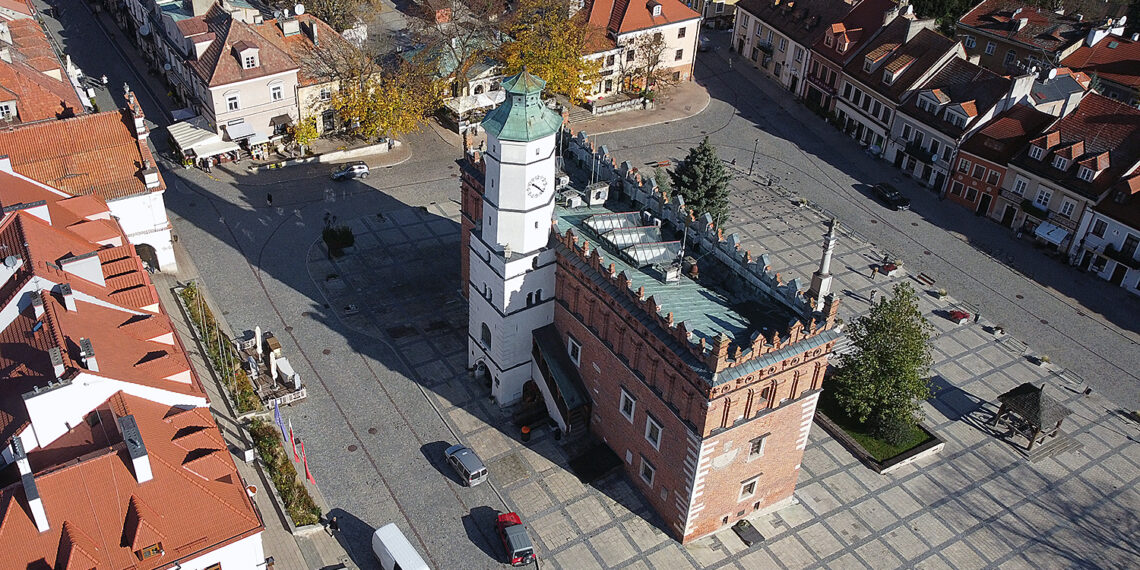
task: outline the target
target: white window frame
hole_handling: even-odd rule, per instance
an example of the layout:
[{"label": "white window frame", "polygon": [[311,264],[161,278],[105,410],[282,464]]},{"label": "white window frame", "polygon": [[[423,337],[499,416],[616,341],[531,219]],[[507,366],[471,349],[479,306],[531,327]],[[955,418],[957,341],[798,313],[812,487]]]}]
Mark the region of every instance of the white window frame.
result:
[{"label": "white window frame", "polygon": [[237,93],[230,94],[224,95],[226,104],[226,112],[232,112],[237,111],[241,109],[240,100],[240,95],[241,94]]},{"label": "white window frame", "polygon": [[1030,158],[1036,160],[1041,160],[1045,154],[1045,150],[1041,147],[1035,145],[1031,145],[1028,153]]},{"label": "white window frame", "polygon": [[742,482],[738,501],[744,501],[752,498],[757,494],[759,475]]},{"label": "white window frame", "polygon": [[974,38],[970,35],[966,35],[963,39],[963,44],[967,49],[971,49],[976,46],[976,42]]},{"label": "white window frame", "polygon": [[1093,170],[1083,165],[1081,165],[1078,171],[1078,178],[1079,178],[1088,182],[1092,182],[1095,176]]},{"label": "white window frame", "polygon": [[863,71],[869,73],[872,71],[873,65],[874,62],[869,58],[865,58],[863,67]]},{"label": "white window frame", "polygon": [[284,99],[283,85],[278,84],[276,85],[271,85],[270,90],[271,100],[276,102]]},{"label": "white window frame", "polygon": [[968,176],[970,175],[971,171],[972,164],[970,160],[963,158],[961,158],[959,162],[958,171],[959,172]]},{"label": "white window frame", "polygon": [[244,54],[242,58],[242,63],[243,69],[252,69],[258,66],[258,55],[256,52]]},{"label": "white window frame", "polygon": [[827,33],[829,34],[825,34],[824,39],[825,46],[829,47],[833,47],[835,40],[833,34]]},{"label": "white window frame", "polygon": [[786,52],[788,44],[787,38],[781,36],[778,43],[778,50],[781,52]]},{"label": "white window frame", "polygon": [[1052,162],[1053,167],[1063,171],[1067,170],[1069,164],[1069,160],[1061,156],[1055,155]]},{"label": "white window frame", "polygon": [[319,94],[319,99],[323,102],[327,102],[331,100],[332,96],[332,87],[321,87]]},{"label": "white window frame", "polygon": [[911,136],[913,135],[913,130],[909,124],[905,123],[904,122],[902,130],[901,135],[903,139],[909,141]]},{"label": "white window frame", "polygon": [[990,55],[994,54],[996,50],[996,44],[991,41],[987,41],[987,44],[985,48],[985,54]]},{"label": "white window frame", "polygon": [[[641,458],[641,464],[639,468],[639,476],[646,484],[652,488],[655,479],[656,467],[643,456]],[[645,475],[648,470],[648,477]]]},{"label": "white window frame", "polygon": [[580,367],[582,347],[582,345],[571,336],[568,336],[567,348],[568,356],[575,365],[576,367]]},{"label": "white window frame", "polygon": [[1061,205],[1058,211],[1058,214],[1065,217],[1065,218],[1072,219],[1072,214],[1075,212],[1076,204],[1074,201],[1066,197],[1062,199]]},{"label": "white window frame", "polygon": [[[766,444],[766,442],[770,434],[765,434],[765,435],[752,439],[749,443],[749,451],[747,459],[751,460],[758,458],[763,457]],[[759,447],[755,452],[753,450],[759,442]]]},{"label": "white window frame", "polygon": [[1051,201],[1053,195],[1053,191],[1045,187],[1039,187],[1033,203],[1037,206],[1044,210],[1048,210],[1048,205]]},{"label": "white window frame", "polygon": [[12,103],[5,102],[7,103],[0,104],[0,119],[5,120],[9,120],[13,119],[16,115],[15,109],[15,105]]},{"label": "white window frame", "polygon": [[[655,450],[659,451],[664,427],[651,416],[647,414],[644,435],[645,439],[652,445]],[[655,427],[656,429],[656,438],[651,437],[651,433]]]},{"label": "white window frame", "polygon": [[[633,423],[636,411],[637,400],[623,388],[620,388],[619,409],[619,413],[631,423]],[[627,415],[625,411],[626,403],[629,402],[629,414]]]},{"label": "white window frame", "polygon": [[1106,220],[1100,218],[1096,218],[1093,223],[1091,231],[1092,235],[1103,238],[1108,228],[1108,224]]},{"label": "white window frame", "polygon": [[1017,176],[1014,181],[1011,191],[1015,194],[1020,196],[1024,196],[1026,191],[1028,187],[1028,181],[1021,177],[1022,176]]}]

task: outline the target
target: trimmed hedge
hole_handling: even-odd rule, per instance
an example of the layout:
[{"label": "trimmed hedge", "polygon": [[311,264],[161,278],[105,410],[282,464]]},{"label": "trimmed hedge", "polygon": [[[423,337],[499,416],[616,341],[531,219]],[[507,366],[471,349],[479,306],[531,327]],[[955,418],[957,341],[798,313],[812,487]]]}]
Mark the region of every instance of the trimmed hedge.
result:
[{"label": "trimmed hedge", "polygon": [[262,409],[262,405],[251,380],[248,375],[240,366],[240,360],[231,340],[221,332],[212,313],[203,300],[195,283],[191,283],[184,287],[179,294],[204,343],[210,364],[223,380],[235,402],[238,413],[242,414]]},{"label": "trimmed hedge", "polygon": [[298,474],[289,457],[289,453],[283,446],[279,431],[276,425],[254,418],[250,424],[249,431],[261,458],[268,470],[272,481],[285,505],[286,510],[296,527],[318,523],[320,519],[320,510],[302,483],[298,478]]}]

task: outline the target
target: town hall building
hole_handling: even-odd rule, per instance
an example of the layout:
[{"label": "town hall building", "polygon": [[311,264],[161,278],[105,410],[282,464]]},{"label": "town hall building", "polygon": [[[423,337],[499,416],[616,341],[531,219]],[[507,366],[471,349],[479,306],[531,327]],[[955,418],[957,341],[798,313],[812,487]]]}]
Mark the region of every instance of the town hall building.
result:
[{"label": "town hall building", "polygon": [[525,71],[503,82],[506,100],[481,123],[488,136],[485,152],[471,152],[463,171],[462,272],[470,305],[469,365],[491,384],[491,396],[503,407],[538,401],[567,440],[590,434],[605,443],[622,460],[624,470],[678,540],[687,544],[757,512],[785,506],[792,498],[828,359],[839,332],[836,328],[837,299],[830,291],[830,263],[835,241],[835,223],[824,238],[821,264],[805,293],[798,279],[786,281],[770,267],[767,255],[751,256],[733,235],[725,237],[707,214],[690,211],[679,196],[667,196],[627,163],[616,165],[603,148],[595,149],[583,132],[572,137],[561,117],[540,101],[544,82]]}]

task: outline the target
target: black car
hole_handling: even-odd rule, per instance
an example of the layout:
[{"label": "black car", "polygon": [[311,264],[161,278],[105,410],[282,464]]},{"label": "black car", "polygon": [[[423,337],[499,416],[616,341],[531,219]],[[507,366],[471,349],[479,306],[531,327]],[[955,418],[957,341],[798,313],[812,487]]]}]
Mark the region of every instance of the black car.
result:
[{"label": "black car", "polygon": [[891,208],[897,211],[909,210],[910,206],[910,200],[904,196],[894,187],[888,183],[880,183],[873,186],[873,190],[876,196]]}]

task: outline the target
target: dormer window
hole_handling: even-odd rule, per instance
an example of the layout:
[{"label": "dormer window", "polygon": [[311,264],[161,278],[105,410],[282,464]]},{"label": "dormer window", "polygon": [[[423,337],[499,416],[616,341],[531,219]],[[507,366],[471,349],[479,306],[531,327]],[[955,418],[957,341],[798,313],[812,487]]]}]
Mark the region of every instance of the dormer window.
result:
[{"label": "dormer window", "polygon": [[874,62],[869,58],[865,58],[863,69],[866,72],[870,73],[872,70]]},{"label": "dormer window", "polygon": [[830,34],[825,34],[824,38],[824,42],[827,47],[831,47],[835,44],[834,36]]},{"label": "dormer window", "polygon": [[888,85],[892,85],[896,77],[896,73],[890,70],[884,72],[883,78],[883,82]]},{"label": "dormer window", "polygon": [[921,96],[917,102],[917,106],[921,109],[932,114],[936,113],[939,105],[935,102],[931,100],[924,96]]},{"label": "dormer window", "polygon": [[1067,169],[1069,165],[1069,160],[1061,156],[1054,156],[1052,163],[1053,166],[1058,169],[1063,171]]},{"label": "dormer window", "polygon": [[654,0],[652,0],[647,4],[650,10],[653,17],[657,17],[662,15],[662,5]]},{"label": "dormer window", "polygon": [[1031,145],[1028,153],[1030,157],[1035,160],[1041,160],[1044,155],[1044,149],[1040,147],[1035,145]]},{"label": "dormer window", "polygon": [[850,42],[846,41],[840,41],[837,47],[837,53],[844,54],[848,50],[850,46]]},{"label": "dormer window", "polygon": [[967,121],[966,117],[954,112],[947,110],[945,114],[945,120],[949,123],[957,127],[961,128],[965,126]]},{"label": "dormer window", "polygon": [[243,69],[253,69],[259,67],[259,50],[256,46],[245,41],[241,41],[234,45],[233,48]]}]

